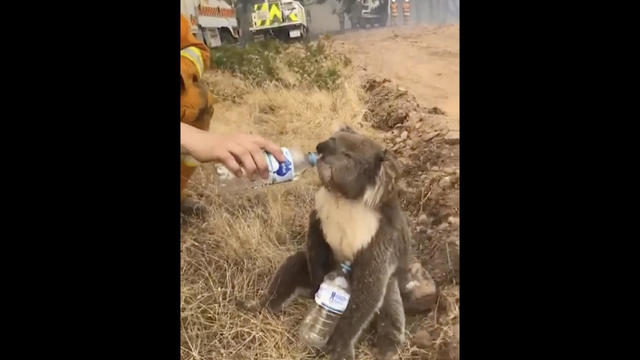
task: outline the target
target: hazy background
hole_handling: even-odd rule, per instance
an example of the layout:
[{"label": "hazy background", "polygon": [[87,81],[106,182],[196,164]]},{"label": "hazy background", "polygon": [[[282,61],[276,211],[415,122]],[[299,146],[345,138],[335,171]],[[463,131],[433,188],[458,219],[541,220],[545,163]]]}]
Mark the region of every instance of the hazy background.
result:
[{"label": "hazy background", "polygon": [[[460,0],[412,0],[412,20],[414,23],[437,24],[442,24],[459,23],[459,8]],[[332,14],[332,10],[338,7],[336,0],[328,0],[324,4],[318,5],[312,5],[308,7],[311,13],[311,33],[314,34],[337,31],[339,27],[338,19],[336,15]],[[348,30],[351,26],[348,17],[344,23]]]}]

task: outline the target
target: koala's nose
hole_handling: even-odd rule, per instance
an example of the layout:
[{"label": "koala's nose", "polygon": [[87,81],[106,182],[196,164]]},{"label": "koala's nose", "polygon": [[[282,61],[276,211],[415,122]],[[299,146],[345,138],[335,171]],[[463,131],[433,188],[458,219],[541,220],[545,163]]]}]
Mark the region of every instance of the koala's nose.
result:
[{"label": "koala's nose", "polygon": [[328,140],[318,144],[316,148],[317,153],[322,155],[323,154],[325,155],[329,153],[332,147],[332,143],[334,143],[330,140]]}]

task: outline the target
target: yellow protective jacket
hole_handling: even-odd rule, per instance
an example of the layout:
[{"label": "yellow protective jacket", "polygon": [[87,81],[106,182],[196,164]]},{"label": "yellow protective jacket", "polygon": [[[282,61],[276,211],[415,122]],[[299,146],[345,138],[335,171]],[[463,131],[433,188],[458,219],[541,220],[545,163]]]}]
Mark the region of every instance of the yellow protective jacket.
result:
[{"label": "yellow protective jacket", "polygon": [[211,116],[204,116],[203,112],[212,110],[212,98],[209,94],[205,86],[200,82],[203,72],[209,67],[210,55],[209,50],[206,45],[194,37],[191,31],[191,27],[189,21],[181,14],[180,43],[181,54],[180,59],[181,85],[181,96],[180,100],[181,112],[181,120],[202,129],[208,129],[208,122]]},{"label": "yellow protective jacket", "polygon": [[[213,113],[213,98],[209,93],[205,85],[200,81],[205,70],[209,67],[210,55],[208,47],[202,42],[195,38],[191,32],[191,26],[188,20],[182,15],[180,15],[180,70],[181,80],[180,103],[180,120],[193,126],[203,130],[208,130],[211,117]],[[181,164],[181,200],[184,196],[184,190],[190,177],[195,169],[184,164]]]}]

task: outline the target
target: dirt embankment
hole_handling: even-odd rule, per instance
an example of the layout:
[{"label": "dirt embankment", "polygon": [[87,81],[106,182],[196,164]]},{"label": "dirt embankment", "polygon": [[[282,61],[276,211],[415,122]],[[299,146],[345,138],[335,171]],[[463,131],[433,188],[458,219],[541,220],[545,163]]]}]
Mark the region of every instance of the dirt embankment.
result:
[{"label": "dirt embankment", "polygon": [[448,125],[450,129],[459,129],[459,27],[455,25],[432,27],[421,25],[422,26],[360,30],[335,36],[337,50],[347,54],[362,71],[389,79],[410,92],[424,106],[441,108],[448,116]]},{"label": "dirt embankment", "polygon": [[455,334],[458,328],[459,236],[459,132],[448,128],[449,118],[438,106],[427,107],[422,105],[405,89],[396,85],[387,79],[373,77],[366,80],[363,85],[366,96],[366,109],[363,119],[382,131],[382,140],[398,159],[401,164],[400,197],[402,206],[408,217],[413,236],[415,250],[423,266],[428,270],[442,292],[439,300],[441,305],[437,311],[425,317],[416,315],[408,322],[410,327],[415,326],[413,344],[423,343],[423,338],[439,339],[440,343],[432,349],[433,343],[427,340],[427,346],[432,352],[428,358],[456,359],[458,341]]}]

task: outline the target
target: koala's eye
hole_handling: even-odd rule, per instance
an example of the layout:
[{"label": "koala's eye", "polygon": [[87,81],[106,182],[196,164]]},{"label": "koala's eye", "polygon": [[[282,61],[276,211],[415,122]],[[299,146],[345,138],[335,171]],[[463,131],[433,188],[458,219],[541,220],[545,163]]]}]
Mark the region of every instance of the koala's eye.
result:
[{"label": "koala's eye", "polygon": [[343,155],[348,158],[351,159],[352,157],[352,155],[351,154],[347,152],[343,152]]}]

